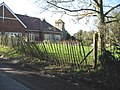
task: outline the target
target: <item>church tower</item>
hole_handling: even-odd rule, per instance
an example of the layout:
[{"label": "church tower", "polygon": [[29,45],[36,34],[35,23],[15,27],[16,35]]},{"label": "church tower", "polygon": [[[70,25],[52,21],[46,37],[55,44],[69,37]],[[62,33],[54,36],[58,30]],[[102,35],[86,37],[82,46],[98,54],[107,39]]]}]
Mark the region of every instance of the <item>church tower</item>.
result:
[{"label": "church tower", "polygon": [[55,27],[61,30],[61,31],[65,29],[64,25],[65,23],[60,19],[58,20],[56,20],[55,23]]},{"label": "church tower", "polygon": [[62,32],[62,39],[65,40],[66,40],[68,32],[65,30],[65,23],[60,19],[58,20],[56,20],[55,23],[55,27],[61,30]]}]

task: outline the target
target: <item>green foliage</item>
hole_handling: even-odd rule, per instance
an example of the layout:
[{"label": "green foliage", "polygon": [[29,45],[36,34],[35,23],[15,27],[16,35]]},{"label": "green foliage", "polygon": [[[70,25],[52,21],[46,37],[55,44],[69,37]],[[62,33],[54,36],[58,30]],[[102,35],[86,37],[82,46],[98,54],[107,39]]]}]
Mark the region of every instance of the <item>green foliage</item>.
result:
[{"label": "green foliage", "polygon": [[83,44],[83,45],[88,46],[90,46],[93,42],[93,37],[94,31],[83,31],[81,30],[75,34],[76,39],[81,40],[82,40]]},{"label": "green foliage", "polygon": [[[111,43],[116,43],[120,44],[120,14],[119,13],[115,13],[112,15],[117,17],[113,19],[110,19],[110,21],[114,21],[115,22],[108,23],[107,25],[107,29],[106,27],[107,31],[106,29],[107,33],[107,43],[113,44]],[[113,20],[117,20],[115,21]]]},{"label": "green foliage", "polygon": [[[46,53],[49,59],[49,60],[53,60],[54,61],[55,59],[55,63],[61,64],[61,65],[63,64],[64,65],[68,64],[71,65],[69,64],[73,65],[71,64],[75,65],[76,68],[78,64],[79,66],[79,64],[83,58],[84,56],[82,47],[81,47],[79,43],[79,45],[65,44],[61,43],[63,44],[58,43],[60,44],[46,43],[42,43],[37,45],[39,46],[39,47],[42,52]],[[91,64],[93,63],[92,60],[92,54],[88,57],[89,60],[88,61],[89,65],[91,62]],[[91,48],[92,47],[86,47],[88,46],[84,47],[85,48],[85,52],[88,53]],[[91,60],[90,58],[91,56]]]},{"label": "green foliage", "polygon": [[17,51],[12,48],[5,46],[1,46],[0,44],[0,54],[4,56],[4,57],[13,58],[19,57],[20,55]]}]

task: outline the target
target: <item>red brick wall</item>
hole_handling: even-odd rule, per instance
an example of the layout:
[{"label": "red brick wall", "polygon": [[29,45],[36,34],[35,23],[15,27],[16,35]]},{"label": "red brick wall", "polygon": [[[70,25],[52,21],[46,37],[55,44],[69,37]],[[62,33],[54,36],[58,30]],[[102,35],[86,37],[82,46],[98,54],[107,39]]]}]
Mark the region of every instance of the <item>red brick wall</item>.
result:
[{"label": "red brick wall", "polygon": [[5,17],[16,18],[11,14],[13,13],[8,12],[10,11],[6,9],[8,8],[4,7],[4,13]]},{"label": "red brick wall", "polygon": [[[25,31],[25,29],[23,25],[17,20],[8,19],[4,19],[4,22],[2,18],[0,18],[0,32],[4,32],[2,33],[7,32],[20,32],[24,33]],[[13,13],[9,12],[10,11],[5,8],[4,12],[6,13],[4,14],[6,18],[7,17],[17,19],[11,14]],[[2,7],[0,7],[0,11],[2,11]]]},{"label": "red brick wall", "polygon": [[2,16],[2,5],[0,8],[0,16]]},{"label": "red brick wall", "polygon": [[0,21],[0,32],[20,32],[24,33],[25,31],[25,29],[18,20],[9,20],[5,19],[4,22],[1,18]]}]

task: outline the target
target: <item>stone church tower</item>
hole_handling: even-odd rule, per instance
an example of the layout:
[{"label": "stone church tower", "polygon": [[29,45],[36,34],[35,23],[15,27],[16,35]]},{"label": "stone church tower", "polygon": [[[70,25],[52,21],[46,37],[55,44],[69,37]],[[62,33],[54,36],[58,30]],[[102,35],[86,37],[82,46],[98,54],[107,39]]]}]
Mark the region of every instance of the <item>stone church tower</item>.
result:
[{"label": "stone church tower", "polygon": [[65,40],[66,40],[68,32],[65,30],[65,23],[60,19],[58,20],[56,20],[55,23],[55,27],[61,30],[62,32],[62,39]]},{"label": "stone church tower", "polygon": [[61,30],[61,32],[64,28],[65,23],[60,19],[58,20],[56,20],[55,23],[55,27]]}]

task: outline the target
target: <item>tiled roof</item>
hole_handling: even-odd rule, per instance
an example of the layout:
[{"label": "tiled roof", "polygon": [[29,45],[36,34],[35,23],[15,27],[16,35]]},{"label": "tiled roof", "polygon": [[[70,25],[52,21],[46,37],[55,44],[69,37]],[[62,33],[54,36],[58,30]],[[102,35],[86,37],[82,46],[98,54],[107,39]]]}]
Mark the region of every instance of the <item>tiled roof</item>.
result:
[{"label": "tiled roof", "polygon": [[58,29],[50,24],[44,20],[42,22],[39,18],[33,17],[32,17],[25,15],[16,14],[17,17],[26,25],[28,30],[36,30],[46,32],[60,32],[62,31]]},{"label": "tiled roof", "polygon": [[42,22],[42,26],[44,31],[48,31],[49,33],[49,31],[58,32],[62,32],[62,31],[53,26],[44,20]]},{"label": "tiled roof", "polygon": [[27,27],[27,29],[32,30],[41,30],[41,20],[38,18],[32,17],[25,15],[16,14],[16,15]]}]

